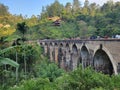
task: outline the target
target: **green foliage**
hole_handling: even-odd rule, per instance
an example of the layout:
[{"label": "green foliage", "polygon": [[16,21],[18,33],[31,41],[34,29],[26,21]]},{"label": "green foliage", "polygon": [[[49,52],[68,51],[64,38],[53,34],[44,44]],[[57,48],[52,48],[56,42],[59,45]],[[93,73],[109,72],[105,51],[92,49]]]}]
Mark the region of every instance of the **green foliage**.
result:
[{"label": "green foliage", "polygon": [[[51,82],[48,76],[46,77],[45,73],[47,73],[47,71],[43,71],[42,69],[41,73],[44,73],[45,77],[43,78],[38,78],[29,80],[22,82],[17,86],[15,87],[13,87],[9,90],[42,90],[40,89],[47,90],[118,90],[120,89],[120,85],[119,81],[120,79],[119,75],[117,76],[113,76],[115,75],[111,76],[105,75],[101,73],[98,73],[91,68],[89,67],[85,69],[82,69],[81,65],[79,68],[73,71],[68,73],[64,73],[63,75],[56,78],[55,80]],[[43,65],[43,68],[45,68],[44,66],[46,65]]]},{"label": "green foliage", "polygon": [[120,78],[120,74],[116,76],[113,75],[112,78],[113,87],[114,86],[116,90],[119,90],[120,88],[120,81],[119,83]]},{"label": "green foliage", "polygon": [[22,33],[23,36],[22,37],[23,42],[25,38],[24,36],[28,29],[28,27],[25,22],[21,22],[23,23],[18,23],[17,26],[17,30],[21,33]]},{"label": "green foliage", "polygon": [[[116,81],[115,77],[118,78],[119,76],[110,77],[110,76],[102,74],[103,73],[98,73],[93,70],[94,69],[88,68],[87,68],[83,70],[82,67],[77,68],[79,69],[74,70],[74,71],[69,73],[68,75],[64,75],[64,76],[57,79],[57,82],[55,82],[60,90],[112,90],[116,89],[119,90],[120,86],[119,88],[120,83],[115,83]],[[118,80],[119,82],[119,79]]]},{"label": "green foliage", "polygon": [[[46,13],[48,17],[59,16],[61,16],[61,13],[63,9],[63,5],[58,2],[60,1],[56,0],[55,1],[52,5],[51,3],[51,6],[47,6],[46,9],[46,11],[43,10],[42,14],[41,18],[42,17],[46,16]],[[47,10],[47,14],[46,12]]]},{"label": "green foliage", "polygon": [[58,68],[58,66],[53,63],[48,63],[44,62],[40,64],[39,71],[39,76],[43,78],[47,78],[51,81],[49,82],[52,82],[57,78],[61,76],[62,76],[63,72],[64,74],[63,70]]},{"label": "green foliage", "polygon": [[[14,67],[17,67],[18,69],[19,66],[20,65],[9,58],[0,57],[0,66],[3,65],[8,64]],[[8,52],[12,49],[13,51],[14,47],[9,47],[7,48],[6,48],[2,50],[0,50],[0,55],[1,55]]]},{"label": "green foliage", "polygon": [[86,68],[84,71],[80,66],[77,70],[73,71],[70,75],[72,79],[69,84],[71,87],[72,88],[78,90],[76,89],[81,90],[90,90],[92,88],[97,88],[102,87],[106,89],[104,90],[113,90],[112,83],[112,81],[110,77],[102,74],[100,73],[98,73],[93,70],[89,68]]},{"label": "green foliage", "polygon": [[20,82],[23,84],[21,85],[12,87],[8,90],[53,90],[54,86],[53,88],[51,84],[49,81],[49,79],[45,78],[47,79],[39,78],[35,78],[37,79],[32,79],[25,81]]}]

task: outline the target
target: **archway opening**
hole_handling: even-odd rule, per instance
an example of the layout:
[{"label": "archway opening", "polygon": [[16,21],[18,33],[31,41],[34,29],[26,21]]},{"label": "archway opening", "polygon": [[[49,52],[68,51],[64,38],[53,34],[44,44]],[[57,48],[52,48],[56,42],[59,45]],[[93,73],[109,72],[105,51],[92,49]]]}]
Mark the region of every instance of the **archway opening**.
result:
[{"label": "archway opening", "polygon": [[66,47],[65,52],[64,65],[65,70],[68,71],[70,70],[70,64],[71,56],[70,47],[68,43],[67,42],[65,49]]},{"label": "archway opening", "polygon": [[61,49],[63,46],[63,44],[61,42],[60,45]]},{"label": "archway opening", "polygon": [[50,57],[50,61],[53,62],[54,62],[54,46],[52,42],[50,42],[49,45],[49,52],[50,56],[48,57]]},{"label": "archway opening", "polygon": [[50,41],[50,46],[54,46],[53,45]]},{"label": "archway opening", "polygon": [[94,69],[99,72],[103,72],[101,73],[112,75],[113,73],[113,66],[109,57],[105,51],[101,49],[98,49],[95,54],[93,60]]},{"label": "archway opening", "polygon": [[74,44],[72,48],[72,53],[74,54],[78,54],[78,50],[76,45]]},{"label": "archway opening", "polygon": [[55,43],[54,46],[54,62],[57,63],[58,63],[58,50],[59,46],[58,48],[58,43]]},{"label": "archway opening", "polygon": [[79,63],[81,63],[83,67],[84,68],[85,68],[90,65],[89,53],[87,48],[85,47],[87,46],[82,46],[80,53],[80,59]]},{"label": "archway opening", "polygon": [[77,64],[79,57],[78,53],[78,49],[76,45],[75,44],[72,46],[72,50],[71,57],[72,57],[70,63],[72,69],[73,69],[77,68]]},{"label": "archway opening", "polygon": [[59,49],[58,47],[58,66],[61,67],[62,60],[63,54],[61,46]]},{"label": "archway opening", "polygon": [[58,46],[57,42],[56,44],[55,42],[55,46]]},{"label": "archway opening", "polygon": [[85,68],[90,65],[89,53],[87,47],[86,46],[82,46],[80,53],[80,61],[78,61],[82,64],[83,68]]}]

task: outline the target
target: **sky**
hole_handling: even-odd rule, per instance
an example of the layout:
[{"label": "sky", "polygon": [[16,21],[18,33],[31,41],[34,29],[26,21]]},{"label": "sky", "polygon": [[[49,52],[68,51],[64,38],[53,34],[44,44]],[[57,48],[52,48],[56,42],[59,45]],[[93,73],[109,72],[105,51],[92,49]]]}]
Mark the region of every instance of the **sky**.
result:
[{"label": "sky", "polygon": [[[18,15],[22,14],[23,16],[28,15],[26,16],[31,17],[33,14],[37,16],[38,15],[40,15],[42,7],[42,6],[46,6],[49,5],[55,1],[53,0],[0,0],[0,3],[4,4],[4,5],[9,7],[9,12],[14,15],[14,14]],[[102,4],[108,1],[106,0],[89,0],[90,3],[93,3],[94,2],[100,5],[104,5]],[[65,5],[67,2],[71,2],[72,4],[73,0],[58,0],[61,4]],[[80,0],[81,3],[85,2],[83,1],[85,0]],[[113,1],[117,2],[115,1],[120,1],[120,0],[113,0]]]}]

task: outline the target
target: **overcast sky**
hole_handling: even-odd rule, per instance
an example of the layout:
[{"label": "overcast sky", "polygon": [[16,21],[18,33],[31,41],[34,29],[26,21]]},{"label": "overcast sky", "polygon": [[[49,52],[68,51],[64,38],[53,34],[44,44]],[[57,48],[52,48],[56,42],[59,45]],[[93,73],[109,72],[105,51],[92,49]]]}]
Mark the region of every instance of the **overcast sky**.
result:
[{"label": "overcast sky", "polygon": [[[13,14],[18,14],[16,15],[22,14],[23,16],[27,15],[29,17],[34,14],[35,15],[40,15],[40,13],[43,5],[44,6],[49,5],[55,1],[53,0],[0,0],[0,4],[1,3],[9,7],[9,12]],[[103,5],[103,3],[104,3],[108,0],[89,0],[90,3],[93,3],[94,2],[98,4]],[[67,2],[71,2],[72,4],[73,0],[58,0],[60,3],[65,5]],[[81,4],[82,3],[86,0],[80,0]],[[120,0],[114,0],[116,3],[116,1],[120,1]]]}]

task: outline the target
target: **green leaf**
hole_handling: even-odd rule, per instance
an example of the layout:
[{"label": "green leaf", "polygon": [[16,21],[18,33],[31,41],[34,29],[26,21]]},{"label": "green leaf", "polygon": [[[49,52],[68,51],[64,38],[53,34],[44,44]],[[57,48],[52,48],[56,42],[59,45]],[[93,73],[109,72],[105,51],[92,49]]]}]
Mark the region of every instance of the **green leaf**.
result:
[{"label": "green leaf", "polygon": [[18,46],[13,46],[0,50],[0,55],[5,53],[13,49],[20,47],[25,47],[25,45],[20,45]]},{"label": "green leaf", "polygon": [[0,54],[2,54],[14,48],[13,46],[6,48],[2,50],[0,50]]},{"label": "green leaf", "polygon": [[16,40],[21,37],[17,35],[12,35],[10,36],[3,41],[9,41],[7,42]]},{"label": "green leaf", "polygon": [[10,66],[17,67],[18,69],[19,65],[19,64],[12,60],[8,58],[6,58],[0,57],[0,66],[7,64],[12,65]]}]

